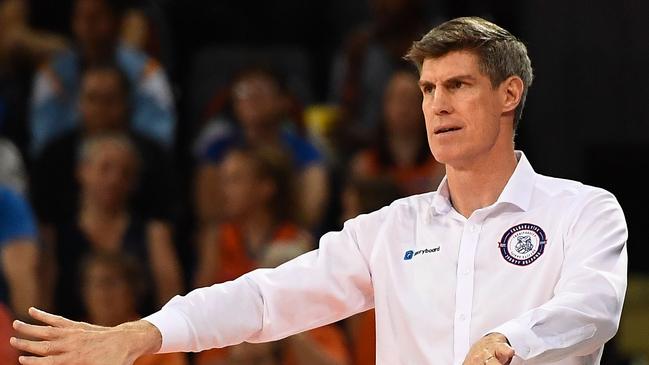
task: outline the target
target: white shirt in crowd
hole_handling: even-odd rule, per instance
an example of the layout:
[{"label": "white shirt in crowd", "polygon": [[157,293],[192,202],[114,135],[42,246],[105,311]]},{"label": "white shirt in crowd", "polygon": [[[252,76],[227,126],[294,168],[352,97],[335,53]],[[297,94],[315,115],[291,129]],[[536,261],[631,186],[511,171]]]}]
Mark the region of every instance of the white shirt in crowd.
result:
[{"label": "white shirt in crowd", "polygon": [[162,352],[195,351],[247,342],[273,341],[296,333],[327,324],[375,307],[377,331],[377,364],[461,364],[472,344],[487,333],[500,332],[508,338],[516,353],[512,364],[599,364],[603,346],[616,332],[626,289],[627,261],[626,249],[627,229],[621,208],[613,195],[604,190],[572,181],[547,177],[535,173],[525,156],[517,151],[518,165],[497,201],[490,206],[477,210],[467,219],[454,210],[450,202],[446,178],[437,191],[401,199],[378,211],[349,220],[341,231],[323,235],[318,248],[276,268],[255,270],[233,281],[196,290],[183,297],[175,297],[157,313],[145,318],[159,329],[162,335]]}]

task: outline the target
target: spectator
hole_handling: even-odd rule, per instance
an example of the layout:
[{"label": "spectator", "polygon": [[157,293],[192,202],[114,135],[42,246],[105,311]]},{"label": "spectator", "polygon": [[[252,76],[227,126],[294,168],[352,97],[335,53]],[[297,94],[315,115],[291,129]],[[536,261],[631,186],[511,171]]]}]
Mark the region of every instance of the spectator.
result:
[{"label": "spectator", "polygon": [[37,157],[48,142],[54,138],[73,128],[78,122],[77,110],[75,106],[79,98],[79,78],[85,68],[96,63],[115,62],[127,76],[133,91],[131,96],[133,115],[131,123],[134,129],[169,148],[173,146],[175,122],[173,99],[166,77],[160,65],[154,60],[137,50],[119,45],[119,32],[124,6],[120,5],[121,1],[105,0],[75,0],[73,8],[72,27],[76,42],[74,47],[57,55],[35,76],[30,125],[32,137],[31,145],[33,154]]},{"label": "spectator", "polygon": [[377,143],[371,148],[362,151],[353,159],[351,169],[354,176],[366,177],[387,176],[394,180],[403,196],[426,192],[434,189],[441,180],[444,174],[444,166],[438,163],[431,154],[428,145],[425,124],[421,110],[421,93],[418,86],[418,78],[416,74],[408,69],[402,69],[394,73],[391,77],[384,94],[383,113],[382,123],[379,130]]},{"label": "spectator", "polygon": [[99,64],[87,68],[82,75],[79,102],[80,125],[49,143],[42,154],[34,163],[32,175],[32,195],[37,214],[42,222],[48,224],[60,223],[60,219],[72,216],[77,211],[79,185],[75,176],[77,155],[83,139],[104,133],[128,133],[136,147],[142,160],[140,175],[130,201],[135,212],[144,219],[154,219],[162,224],[169,225],[173,217],[176,201],[173,194],[174,184],[172,161],[165,151],[154,141],[129,128],[129,85],[123,73],[116,66],[109,64]]},{"label": "spectator", "polygon": [[345,119],[349,121],[346,125],[357,133],[363,135],[374,131],[380,118],[382,99],[381,91],[384,90],[393,72],[402,63],[402,57],[411,45],[413,39],[417,39],[427,27],[427,19],[425,19],[424,0],[371,0],[370,4],[373,16],[370,24],[363,26],[348,36],[344,47],[334,61],[332,76],[332,99],[342,107]]},{"label": "spectator", "polygon": [[[122,323],[139,319],[137,308],[145,291],[145,283],[142,279],[142,274],[139,263],[132,257],[120,254],[113,254],[97,253],[89,256],[84,259],[81,270],[82,296],[88,321],[101,326],[114,326]],[[167,353],[169,354],[149,355],[139,358],[133,365],[188,365],[186,355],[181,353]]]},{"label": "spectator", "polygon": [[265,251],[273,245],[310,245],[310,236],[295,223],[291,216],[294,204],[292,199],[294,183],[290,161],[281,151],[270,148],[257,148],[235,147],[228,152],[221,164],[223,199],[224,221],[214,226],[201,240],[196,285],[198,287],[233,279],[259,266]]},{"label": "spectator", "polygon": [[182,288],[180,268],[173,246],[170,229],[158,222],[143,218],[128,208],[129,198],[141,164],[135,145],[124,135],[113,134],[96,136],[85,139],[80,150],[77,171],[80,188],[80,205],[77,213],[72,220],[57,227],[55,231],[55,241],[51,243],[55,252],[52,272],[55,279],[55,302],[58,310],[74,318],[84,317],[79,288],[79,275],[80,262],[84,255],[94,252],[123,253],[135,257],[143,267],[147,267],[148,289],[147,300],[141,310],[149,312],[180,292]]},{"label": "spectator", "polygon": [[27,308],[41,304],[38,299],[39,291],[37,276],[38,249],[36,241],[37,237],[36,227],[28,204],[19,194],[0,184],[0,270],[0,332],[0,364],[17,364],[17,353],[10,348],[7,341],[13,332],[11,325],[11,318],[19,318],[25,321],[28,317]]},{"label": "spectator", "polygon": [[[211,235],[206,236],[201,245],[199,269],[196,286],[201,286],[234,279],[246,271],[261,267],[274,267],[303,253],[311,247],[309,235],[298,227],[289,217],[291,210],[291,172],[290,165],[279,151],[265,149],[235,148],[226,155],[222,165],[222,182],[224,186],[224,208],[227,220],[216,227]],[[336,325],[330,325],[271,344],[243,344],[227,349],[217,349],[200,353],[197,359],[198,365],[235,364],[281,364],[286,365],[345,364],[349,363],[348,353],[342,332]]]},{"label": "spectator", "polygon": [[319,151],[308,141],[299,136],[295,131],[284,124],[288,111],[288,101],[285,88],[279,76],[266,68],[252,68],[244,71],[235,78],[232,90],[232,105],[236,124],[222,124],[220,129],[211,136],[211,140],[199,153],[200,163],[197,176],[196,203],[199,218],[204,222],[219,220],[218,202],[221,198],[219,188],[219,165],[228,151],[237,146],[243,145],[273,147],[288,151],[298,171],[299,187],[298,196],[301,203],[298,208],[301,220],[310,228],[316,228],[321,220],[326,204],[328,193],[327,175],[323,159]]}]

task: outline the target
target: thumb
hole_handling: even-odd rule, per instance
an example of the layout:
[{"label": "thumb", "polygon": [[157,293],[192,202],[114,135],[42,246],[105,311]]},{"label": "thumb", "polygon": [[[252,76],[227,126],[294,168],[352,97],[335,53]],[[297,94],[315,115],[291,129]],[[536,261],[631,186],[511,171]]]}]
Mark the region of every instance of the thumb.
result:
[{"label": "thumb", "polygon": [[513,357],[515,353],[514,349],[508,345],[503,343],[503,344],[498,345],[495,349],[495,353],[494,353],[498,361],[502,364],[508,364],[509,362]]}]

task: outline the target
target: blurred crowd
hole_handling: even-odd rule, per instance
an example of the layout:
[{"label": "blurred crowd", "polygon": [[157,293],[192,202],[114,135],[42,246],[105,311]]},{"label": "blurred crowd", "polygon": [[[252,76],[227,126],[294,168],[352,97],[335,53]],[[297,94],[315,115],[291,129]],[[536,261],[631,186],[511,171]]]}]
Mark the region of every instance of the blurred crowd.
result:
[{"label": "blurred crowd", "polygon": [[[428,149],[416,69],[400,59],[412,42],[432,25],[418,0],[371,0],[372,19],[348,34],[332,59],[327,102],[313,103],[307,80],[300,79],[300,70],[283,67],[273,55],[228,49],[219,60],[232,60],[223,68],[208,63],[214,83],[200,90],[178,90],[160,58],[164,53],[159,27],[149,13],[120,0],[72,0],[69,37],[30,27],[28,0],[0,0],[0,306],[0,364],[15,364],[17,354],[7,346],[13,318],[28,321],[26,309],[34,305],[75,319],[111,326],[149,314],[174,296],[198,287],[231,280],[254,268],[273,267],[318,246],[317,239],[326,230],[339,229],[347,218],[378,209],[399,197],[434,190],[444,175],[444,167],[435,161]],[[295,364],[374,364],[374,317],[370,311],[349,319],[269,344],[244,344],[226,349],[216,349],[189,356],[182,354],[158,355],[140,359],[136,364]],[[204,93],[189,114],[178,112],[178,96],[200,92]],[[183,121],[182,115],[199,115],[195,120]],[[187,143],[178,143],[180,135],[189,136]]]}]

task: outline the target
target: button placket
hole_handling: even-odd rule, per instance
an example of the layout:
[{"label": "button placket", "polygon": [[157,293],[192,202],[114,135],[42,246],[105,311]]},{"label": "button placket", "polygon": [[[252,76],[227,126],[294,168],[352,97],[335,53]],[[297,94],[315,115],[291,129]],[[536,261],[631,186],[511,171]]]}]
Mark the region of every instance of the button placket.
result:
[{"label": "button placket", "polygon": [[480,231],[480,226],[473,223],[466,222],[460,244],[459,256],[458,257],[455,313],[454,334],[454,363],[461,363],[466,355],[470,347],[469,339],[470,335],[470,329],[473,300],[474,278],[472,274]]}]

